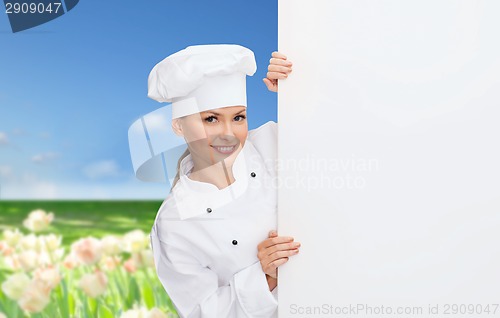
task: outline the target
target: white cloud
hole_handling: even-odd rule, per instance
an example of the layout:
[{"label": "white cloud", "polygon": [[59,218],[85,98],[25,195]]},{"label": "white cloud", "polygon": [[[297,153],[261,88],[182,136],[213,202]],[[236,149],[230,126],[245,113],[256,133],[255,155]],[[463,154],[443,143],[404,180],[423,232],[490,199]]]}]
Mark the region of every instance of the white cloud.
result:
[{"label": "white cloud", "polygon": [[[57,180],[57,176],[51,175],[44,176],[36,173],[38,172],[20,168],[11,164],[0,164],[0,199],[104,199],[124,199],[133,200],[137,199],[142,200],[147,199],[162,200],[168,195],[169,189],[165,183],[158,183],[142,182],[133,177],[133,173],[127,173],[121,170],[117,164],[112,160],[104,160],[92,164],[86,167],[88,176],[96,178],[106,176],[114,176],[119,175],[120,178],[98,180]],[[38,169],[35,165],[31,165],[31,168]]]},{"label": "white cloud", "polygon": [[15,128],[14,130],[13,128],[12,134],[18,136],[23,136],[27,135],[27,133],[24,129],[20,128]]},{"label": "white cloud", "polygon": [[32,198],[39,199],[54,199],[58,198],[58,188],[55,183],[47,182],[43,182],[43,181],[37,183],[33,185],[31,190],[32,194]]},{"label": "white cloud", "polygon": [[165,184],[160,183],[130,182],[108,185],[103,185],[95,183],[82,184],[76,183],[62,183],[48,182],[39,180],[35,182],[23,184],[1,184],[1,193],[2,199],[103,199],[146,200],[150,199],[157,200],[164,200],[170,191]]},{"label": "white cloud", "polygon": [[60,197],[60,189],[56,183],[51,181],[41,180],[36,174],[29,172],[24,172],[19,176],[14,176],[12,167],[6,166],[0,166],[0,175],[7,174],[8,178],[2,181],[0,177],[1,193],[2,199],[8,198],[11,199],[56,199]]},{"label": "white cloud", "polygon": [[60,155],[57,153],[50,152],[46,153],[38,154],[32,157],[32,161],[35,163],[40,163],[38,164],[46,163],[46,162],[57,158]]},{"label": "white cloud", "polygon": [[39,175],[34,171],[30,171],[21,169],[18,171],[16,166],[5,164],[0,165],[0,199],[115,199],[142,200],[146,199],[163,200],[170,193],[166,183],[161,183],[143,182],[138,180],[130,173],[126,173],[118,169],[118,165],[112,160],[104,160],[88,166],[89,174],[96,177],[99,175],[117,175],[119,171],[120,178],[103,182],[99,180],[82,181],[56,180],[53,175],[46,177]]},{"label": "white cloud", "polygon": [[12,177],[13,175],[13,170],[11,166],[4,165],[0,165],[0,177],[3,178],[7,179]]},{"label": "white cloud", "polygon": [[83,173],[90,179],[99,179],[103,178],[116,177],[120,175],[119,170],[117,163],[113,160],[104,160],[97,162],[93,163],[87,166],[83,169]]},{"label": "white cloud", "polygon": [[17,184],[1,184],[1,193],[2,199],[59,199],[63,198],[60,190],[67,190],[59,187],[55,184],[56,183],[39,181],[39,182],[21,185]]},{"label": "white cloud", "polygon": [[9,141],[6,133],[0,131],[0,145],[8,145],[9,143]]}]

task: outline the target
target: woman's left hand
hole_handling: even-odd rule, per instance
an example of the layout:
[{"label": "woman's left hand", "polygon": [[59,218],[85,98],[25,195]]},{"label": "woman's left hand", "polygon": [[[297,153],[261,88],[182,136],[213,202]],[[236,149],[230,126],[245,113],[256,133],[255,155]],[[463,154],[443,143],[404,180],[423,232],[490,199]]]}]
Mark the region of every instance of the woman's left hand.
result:
[{"label": "woman's left hand", "polygon": [[286,56],[278,52],[273,52],[270,61],[268,68],[267,78],[264,78],[263,80],[265,84],[270,91],[277,92],[278,90],[278,79],[283,79],[287,78],[289,74],[292,70],[292,62],[288,61]]}]

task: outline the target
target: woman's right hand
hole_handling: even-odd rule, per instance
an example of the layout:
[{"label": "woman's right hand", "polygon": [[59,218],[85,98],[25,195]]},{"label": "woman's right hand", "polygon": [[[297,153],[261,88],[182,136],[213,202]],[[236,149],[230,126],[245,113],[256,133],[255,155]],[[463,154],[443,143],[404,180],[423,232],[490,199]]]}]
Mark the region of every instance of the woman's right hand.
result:
[{"label": "woman's right hand", "polygon": [[263,79],[263,80],[269,91],[278,92],[278,79],[283,79],[287,78],[289,74],[292,70],[292,62],[288,61],[286,56],[278,52],[273,52],[269,64],[268,68],[267,77]]},{"label": "woman's right hand", "polygon": [[288,261],[289,257],[298,254],[300,245],[300,242],[294,242],[294,237],[277,236],[277,232],[273,230],[269,234],[269,238],[263,241],[257,246],[258,250],[258,255],[263,271],[272,278],[277,279],[277,268],[281,265]]}]

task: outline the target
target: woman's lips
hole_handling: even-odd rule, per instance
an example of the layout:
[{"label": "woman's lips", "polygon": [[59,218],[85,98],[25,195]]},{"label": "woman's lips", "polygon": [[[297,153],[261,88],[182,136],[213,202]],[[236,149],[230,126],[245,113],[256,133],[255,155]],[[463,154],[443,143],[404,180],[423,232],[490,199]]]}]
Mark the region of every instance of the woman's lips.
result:
[{"label": "woman's lips", "polygon": [[234,146],[212,146],[216,151],[222,154],[230,154],[235,151],[236,147],[237,149],[236,145],[232,145]]}]

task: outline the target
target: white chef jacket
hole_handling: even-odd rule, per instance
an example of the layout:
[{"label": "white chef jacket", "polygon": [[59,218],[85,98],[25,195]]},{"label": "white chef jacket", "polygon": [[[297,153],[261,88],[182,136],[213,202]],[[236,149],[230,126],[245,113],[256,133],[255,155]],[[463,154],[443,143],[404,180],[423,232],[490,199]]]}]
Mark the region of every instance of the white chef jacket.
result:
[{"label": "white chef jacket", "polygon": [[249,132],[245,144],[233,163],[234,182],[226,188],[220,190],[213,184],[191,180],[187,176],[194,165],[189,154],[180,164],[180,179],[160,207],[150,234],[157,275],[181,318],[277,318],[277,287],[271,292],[267,283],[266,276],[257,257],[257,245],[267,238],[270,230],[276,229],[277,221],[277,191],[273,183],[276,179],[277,124],[271,121]]}]

